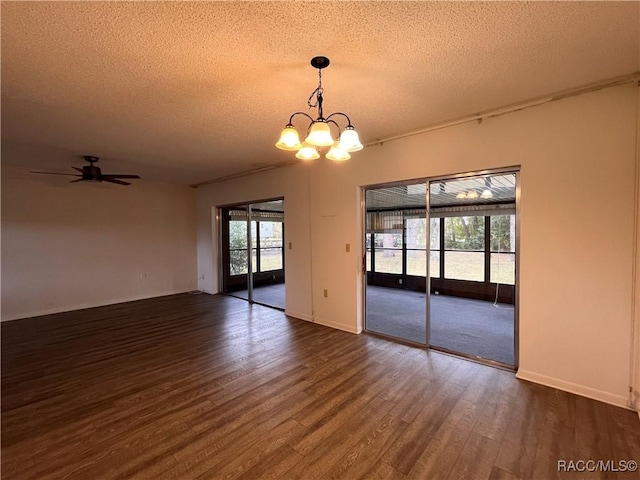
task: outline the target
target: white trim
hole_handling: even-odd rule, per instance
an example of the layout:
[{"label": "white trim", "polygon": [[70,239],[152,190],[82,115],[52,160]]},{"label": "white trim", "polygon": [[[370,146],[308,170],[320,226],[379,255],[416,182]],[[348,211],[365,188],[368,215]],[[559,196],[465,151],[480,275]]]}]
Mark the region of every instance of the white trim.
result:
[{"label": "white trim", "polygon": [[552,94],[514,103],[509,105],[502,106],[471,115],[467,115],[440,122],[415,130],[402,133],[389,137],[379,138],[374,141],[364,144],[365,147],[379,145],[392,141],[426,133],[467,123],[474,122],[480,123],[485,119],[496,117],[520,111],[526,108],[534,107],[554,101],[585,94],[606,88],[614,87],[640,81],[640,72],[637,71],[632,73],[617,77],[603,80],[590,84],[564,90]]},{"label": "white trim", "polygon": [[636,147],[635,170],[634,197],[633,254],[632,282],[630,344],[629,404],[640,413],[640,277],[640,164],[640,91],[639,89],[636,108]]},{"label": "white trim", "polygon": [[150,294],[143,294],[100,302],[78,304],[76,305],[56,307],[42,310],[32,311],[17,314],[7,315],[2,315],[0,322],[10,321],[34,317],[68,312],[72,311],[98,307],[116,304],[145,299],[185,293],[192,291],[194,289],[179,289],[177,290],[167,291]]},{"label": "white trim", "polygon": [[529,381],[578,395],[609,404],[632,410],[627,403],[627,398],[622,395],[617,395],[604,391],[581,385],[529,371],[519,369],[516,375],[516,378]]},{"label": "white trim", "polygon": [[316,317],[314,322],[328,327],[329,327],[344,331],[355,334],[361,333],[361,331],[358,331],[358,328],[351,325],[347,325],[333,321],[323,319]]},{"label": "white trim", "polygon": [[311,315],[302,313],[289,311],[285,310],[285,315],[291,317],[301,320],[311,322],[313,322],[313,319]]}]

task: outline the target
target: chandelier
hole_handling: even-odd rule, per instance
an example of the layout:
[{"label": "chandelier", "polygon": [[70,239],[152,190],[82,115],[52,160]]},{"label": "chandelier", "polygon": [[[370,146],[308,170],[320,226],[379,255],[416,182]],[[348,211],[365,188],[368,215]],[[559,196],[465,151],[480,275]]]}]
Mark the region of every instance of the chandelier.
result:
[{"label": "chandelier", "polygon": [[[318,76],[319,80],[317,88],[312,92],[307,102],[309,108],[317,108],[317,118],[315,119],[306,113],[302,112],[293,113],[281,134],[279,140],[276,144],[277,148],[287,151],[296,151],[296,158],[303,160],[314,160],[320,157],[320,150],[328,148],[326,158],[336,161],[345,161],[351,158],[350,153],[364,149],[359,137],[348,116],[341,112],[336,112],[324,117],[323,106],[322,70],[330,65],[330,59],[318,55],[311,60],[311,65],[318,70]],[[293,124],[293,119],[297,116],[304,116],[310,121],[306,131],[306,138],[301,143],[299,135]],[[347,125],[342,129],[336,120],[343,117],[346,119]],[[331,131],[331,124],[338,130],[335,139]]]}]

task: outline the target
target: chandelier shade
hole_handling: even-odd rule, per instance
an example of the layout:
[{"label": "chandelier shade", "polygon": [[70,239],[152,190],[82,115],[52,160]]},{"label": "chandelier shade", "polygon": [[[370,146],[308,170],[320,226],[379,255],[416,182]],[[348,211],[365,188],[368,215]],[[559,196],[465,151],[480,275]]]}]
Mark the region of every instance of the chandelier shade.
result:
[{"label": "chandelier shade", "polygon": [[359,139],[359,135],[352,126],[347,126],[340,136],[340,144],[342,149],[348,152],[356,152],[361,150],[364,148]]},{"label": "chandelier shade", "polygon": [[321,120],[313,122],[309,133],[305,140],[305,141],[311,145],[321,147],[333,145],[334,141],[332,137],[329,125],[325,122]]},{"label": "chandelier shade", "polygon": [[298,159],[307,161],[314,160],[320,157],[320,155],[316,148],[310,145],[305,142],[295,155]]},{"label": "chandelier shade", "polygon": [[281,134],[280,139],[276,145],[276,147],[282,150],[289,151],[297,151],[302,148],[302,144],[299,139],[299,135],[296,129],[289,123],[283,130]]},{"label": "chandelier shade", "polygon": [[[318,111],[315,119],[307,113],[299,112],[292,114],[287,124],[281,133],[280,138],[275,146],[279,149],[286,151],[296,151],[296,158],[303,160],[313,160],[320,157],[320,152],[325,152],[328,159],[335,161],[345,161],[351,158],[349,153],[359,151],[364,148],[355,129],[347,115],[341,112],[336,112],[324,117],[323,106],[322,70],[328,66],[330,62],[327,57],[314,57],[311,61],[311,65],[318,70],[319,83],[317,87],[311,94],[307,102],[309,108],[314,108]],[[293,123],[294,118],[305,117],[308,122],[304,142],[300,143],[300,136]],[[337,120],[346,121],[346,125],[342,128]]]},{"label": "chandelier shade", "polygon": [[345,161],[351,158],[350,153],[340,147],[340,142],[336,140],[327,154],[326,153],[326,158],[333,161]]}]

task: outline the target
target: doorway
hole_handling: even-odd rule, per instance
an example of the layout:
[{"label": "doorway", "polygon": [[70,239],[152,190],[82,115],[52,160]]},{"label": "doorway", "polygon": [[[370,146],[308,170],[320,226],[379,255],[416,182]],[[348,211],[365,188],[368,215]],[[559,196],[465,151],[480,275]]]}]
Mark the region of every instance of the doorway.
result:
[{"label": "doorway", "polygon": [[512,369],[517,368],[517,217],[516,213],[518,170],[494,171],[481,174],[422,180],[409,183],[369,187],[365,189],[365,236],[366,258],[365,331]]},{"label": "doorway", "polygon": [[284,243],[285,228],[284,215],[284,198],[257,202],[233,205],[220,208],[221,282],[222,292],[248,301],[284,310],[285,306],[285,266]]}]

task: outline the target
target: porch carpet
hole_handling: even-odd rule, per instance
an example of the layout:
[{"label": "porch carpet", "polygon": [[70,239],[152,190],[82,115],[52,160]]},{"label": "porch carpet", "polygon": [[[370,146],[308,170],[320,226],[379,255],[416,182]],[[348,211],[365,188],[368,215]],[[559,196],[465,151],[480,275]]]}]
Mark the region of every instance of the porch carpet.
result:
[{"label": "porch carpet", "polygon": [[[499,304],[495,307],[492,302],[439,295],[431,295],[431,345],[453,351],[507,364],[514,365],[514,309],[512,305]],[[424,344],[426,336],[426,299],[424,293],[374,286],[367,286],[367,307],[366,326],[367,330]]]}]

